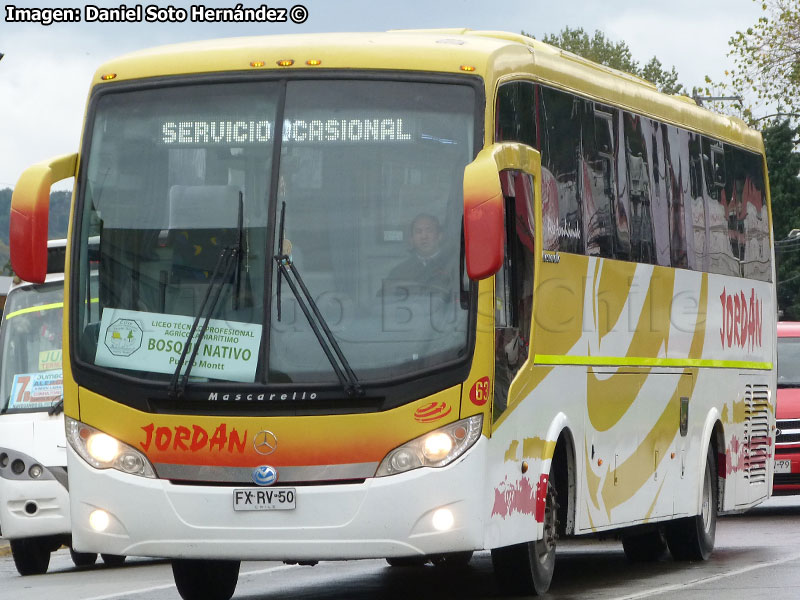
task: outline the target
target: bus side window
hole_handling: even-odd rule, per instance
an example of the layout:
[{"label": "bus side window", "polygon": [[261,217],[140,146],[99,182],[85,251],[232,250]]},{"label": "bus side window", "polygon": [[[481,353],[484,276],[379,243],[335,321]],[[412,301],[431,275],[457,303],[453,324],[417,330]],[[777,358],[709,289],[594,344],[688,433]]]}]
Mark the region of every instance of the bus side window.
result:
[{"label": "bus side window", "polygon": [[539,92],[537,121],[540,125],[540,145],[542,160],[544,203],[551,208],[552,213],[543,224],[553,239],[547,248],[569,253],[599,255],[599,249],[584,239],[588,228],[587,207],[583,206],[578,184],[581,130],[581,108],[586,102],[568,93],[541,86]]},{"label": "bus side window", "polygon": [[771,281],[771,255],[769,245],[769,219],[767,213],[765,191],[760,156],[735,148],[733,152],[737,155],[736,168],[734,175],[736,188],[741,198],[741,218],[744,230],[744,247],[742,251],[742,259],[743,276],[763,281]]},{"label": "bus side window", "polygon": [[707,271],[710,263],[707,220],[707,213],[705,205],[703,190],[703,177],[700,136],[689,132],[688,152],[690,191],[692,204],[692,214],[694,235],[695,257],[695,269]]},{"label": "bus side window", "polygon": [[647,134],[652,130],[649,121],[635,114],[624,112],[624,150],[627,169],[627,200],[630,249],[630,259],[638,262],[652,264],[655,260],[654,239],[652,217],[651,181],[650,177],[652,160],[647,151]]},{"label": "bus side window", "polygon": [[504,265],[496,276],[495,381],[495,395],[493,416],[496,420],[508,408],[508,389],[515,376],[528,357],[533,295],[534,235],[533,206],[533,182],[530,175],[514,171],[505,171],[500,175],[505,201],[506,232]]},{"label": "bus side window", "polygon": [[661,124],[664,150],[663,154],[665,185],[668,209],[671,263],[672,267],[687,268],[694,268],[695,262],[693,237],[688,236],[692,231],[692,201],[686,202],[688,185],[685,185],[684,158],[681,154],[681,143],[684,138],[676,127]]},{"label": "bus side window", "polygon": [[615,222],[617,191],[617,168],[614,155],[616,111],[600,104],[586,101],[582,103],[582,161],[581,166],[582,176],[578,178],[581,199],[585,217],[587,245],[587,254],[608,257],[615,257]]},{"label": "bus side window", "polygon": [[525,81],[514,81],[503,85],[498,89],[496,108],[495,141],[511,141],[524,143],[532,147],[537,147],[537,134],[535,118],[535,84]]},{"label": "bus side window", "polygon": [[715,273],[733,276],[741,276],[739,256],[739,238],[735,192],[732,185],[728,185],[726,180],[725,155],[723,144],[703,136],[702,141],[702,162],[706,212],[709,237],[708,253],[710,258],[709,270]]}]

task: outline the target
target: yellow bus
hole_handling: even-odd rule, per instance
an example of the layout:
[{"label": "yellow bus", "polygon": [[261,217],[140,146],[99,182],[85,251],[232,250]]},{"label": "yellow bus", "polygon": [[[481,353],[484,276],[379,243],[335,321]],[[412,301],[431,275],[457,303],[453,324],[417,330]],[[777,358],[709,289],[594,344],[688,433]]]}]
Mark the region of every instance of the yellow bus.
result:
[{"label": "yellow bus", "polygon": [[[73,543],[79,551],[169,557],[182,598],[230,598],[242,560],[314,561],[381,557],[392,565],[464,565],[477,550],[490,550],[499,582],[512,593],[543,593],[550,586],[559,536],[618,535],[632,560],[656,559],[668,549],[679,560],[707,559],[713,548],[717,514],[744,510],[770,496],[774,431],[775,291],[768,187],[761,136],[738,120],[711,113],[687,99],[661,95],[651,84],[520,35],[456,30],[274,36],[175,45],[131,54],[101,65],[91,87],[80,153],[38,164],[21,175],[12,203],[12,258],[15,271],[33,282],[42,270],[47,192],[51,182],[76,177],[68,261],[63,371]],[[89,240],[100,240],[96,259],[89,259]]]}]

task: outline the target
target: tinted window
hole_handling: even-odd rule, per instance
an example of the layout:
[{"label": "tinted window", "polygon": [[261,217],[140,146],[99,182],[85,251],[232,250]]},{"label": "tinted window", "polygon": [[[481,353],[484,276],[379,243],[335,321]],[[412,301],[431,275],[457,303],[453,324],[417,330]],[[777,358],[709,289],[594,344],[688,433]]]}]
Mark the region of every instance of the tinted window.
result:
[{"label": "tinted window", "polygon": [[584,220],[578,188],[578,161],[581,131],[580,112],[583,101],[569,94],[542,87],[540,97],[540,124],[542,128],[541,146],[543,174],[543,229],[545,233],[545,248],[577,253],[584,253]]},{"label": "tinted window", "polygon": [[497,100],[497,116],[495,137],[496,141],[514,141],[521,142],[533,147],[538,147],[535,117],[535,84],[528,82],[516,81],[502,85],[499,89]]},{"label": "tinted window", "polygon": [[740,275],[739,252],[739,234],[737,216],[737,199],[733,193],[733,186],[726,182],[725,153],[722,143],[703,137],[702,146],[702,163],[704,178],[704,188],[708,226],[708,237],[709,271],[716,273],[734,276]]},{"label": "tinted window", "polygon": [[627,202],[630,249],[630,259],[638,262],[653,263],[655,256],[651,203],[650,157],[647,150],[647,136],[653,131],[648,121],[627,111],[624,115],[624,131],[625,141],[624,148],[627,171]]},{"label": "tinted window", "polygon": [[586,237],[586,254],[610,257],[615,257],[617,179],[615,155],[616,141],[616,127],[618,111],[592,102],[584,101],[582,113],[582,156],[581,199],[584,210]]}]

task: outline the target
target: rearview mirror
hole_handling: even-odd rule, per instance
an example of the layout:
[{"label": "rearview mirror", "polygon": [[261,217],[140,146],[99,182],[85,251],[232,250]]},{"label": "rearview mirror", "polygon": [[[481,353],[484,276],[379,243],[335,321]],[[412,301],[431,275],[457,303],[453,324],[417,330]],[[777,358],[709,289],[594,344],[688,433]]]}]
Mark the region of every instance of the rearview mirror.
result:
[{"label": "rearview mirror", "polygon": [[47,272],[47,249],[50,189],[54,183],[75,176],[78,154],[72,154],[59,157],[37,164],[26,169],[20,177],[13,191],[10,214],[10,249],[12,270],[23,280],[38,283],[44,282]]},{"label": "rearview mirror", "polygon": [[540,154],[528,146],[517,143],[497,143],[481,151],[473,162],[464,169],[464,231],[467,273],[471,280],[480,280],[492,276],[502,267],[504,259],[505,228],[504,201],[499,172],[507,169],[524,171],[534,177],[534,187],[538,190],[541,178],[541,167]]}]

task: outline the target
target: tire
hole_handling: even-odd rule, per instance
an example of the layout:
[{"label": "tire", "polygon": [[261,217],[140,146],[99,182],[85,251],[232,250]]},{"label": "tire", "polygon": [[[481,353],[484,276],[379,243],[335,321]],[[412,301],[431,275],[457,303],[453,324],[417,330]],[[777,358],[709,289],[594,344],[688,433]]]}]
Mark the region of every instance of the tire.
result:
[{"label": "tire", "polygon": [[70,552],[71,558],[73,562],[76,567],[86,567],[95,564],[97,557],[97,553],[88,553],[78,552],[74,550],[70,547]]},{"label": "tire", "polygon": [[240,561],[216,560],[203,560],[177,559],[172,561],[173,576],[180,595],[183,600],[228,600],[232,597],[236,587],[240,565]]},{"label": "tire", "polygon": [[46,540],[35,538],[25,538],[21,539],[10,540],[10,544],[15,565],[20,575],[24,576],[45,574],[48,568],[50,559],[50,551]]},{"label": "tire", "polygon": [[473,551],[464,551],[462,552],[454,552],[437,555],[431,557],[431,561],[434,566],[441,569],[462,569],[467,567],[473,555]]},{"label": "tire", "polygon": [[386,558],[386,562],[392,567],[404,568],[413,567],[421,567],[427,564],[428,560],[429,560],[427,556],[414,556],[410,557],[398,557]]},{"label": "tire", "polygon": [[631,534],[623,536],[622,541],[623,549],[628,560],[632,562],[652,562],[661,558],[667,552],[667,543],[663,532],[660,528],[644,533]]},{"label": "tire", "polygon": [[551,476],[548,480],[544,519],[544,537],[540,540],[494,549],[491,552],[496,579],[504,592],[515,595],[543,595],[548,591],[552,580],[555,564],[556,545],[558,534],[558,511],[557,492]]},{"label": "tire", "polygon": [[712,447],[709,445],[704,473],[701,513],[695,516],[674,521],[668,524],[666,530],[666,538],[670,552],[675,560],[684,561],[707,560],[713,551],[717,518],[718,492],[716,462]]},{"label": "tire", "polygon": [[118,567],[122,566],[125,562],[126,556],[122,555],[106,554],[101,554],[102,559],[105,565],[112,567]]}]

